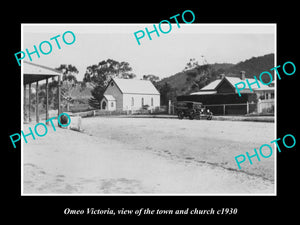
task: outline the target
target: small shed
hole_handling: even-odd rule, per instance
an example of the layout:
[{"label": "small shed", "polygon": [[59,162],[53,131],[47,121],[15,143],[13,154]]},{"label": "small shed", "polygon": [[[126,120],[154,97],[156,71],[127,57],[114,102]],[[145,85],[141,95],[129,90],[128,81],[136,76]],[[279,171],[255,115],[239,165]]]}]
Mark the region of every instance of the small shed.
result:
[{"label": "small shed", "polygon": [[[31,103],[31,86],[34,82],[36,85],[36,104],[35,108],[36,108],[35,112],[36,116],[36,122],[38,123],[40,119],[39,116],[38,100],[39,96],[38,95],[39,81],[46,80],[46,120],[48,120],[49,112],[48,114],[49,109],[48,104],[48,79],[54,77],[58,76],[58,86],[57,90],[58,106],[58,116],[61,112],[61,98],[60,100],[61,92],[61,72],[52,68],[45,66],[25,61],[23,61],[22,64],[22,74],[23,78],[24,94],[24,106],[25,106],[26,100],[26,85],[30,86],[29,87],[28,90],[29,94],[28,103],[28,117],[23,120],[28,120],[25,122],[31,122],[32,120],[30,113]],[[25,107],[24,108],[24,116],[26,111]]]}]

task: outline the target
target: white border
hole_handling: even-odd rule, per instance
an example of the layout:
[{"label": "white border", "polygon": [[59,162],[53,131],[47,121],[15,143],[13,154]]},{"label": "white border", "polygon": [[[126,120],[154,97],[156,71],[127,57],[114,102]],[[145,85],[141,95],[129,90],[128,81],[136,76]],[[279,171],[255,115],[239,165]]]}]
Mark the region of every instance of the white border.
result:
[{"label": "white border", "polygon": [[[275,90],[274,94],[275,100],[275,105],[274,109],[275,117],[275,129],[274,133],[275,139],[273,140],[277,139],[277,93],[277,75],[275,71],[274,70],[274,75],[275,85],[274,83]],[[276,147],[274,142],[273,147],[274,145],[274,161],[275,159],[274,168],[275,166],[274,170],[275,174],[274,175],[274,188],[275,196],[277,196],[277,151],[275,151]],[[277,64],[277,25],[276,23],[274,28],[275,30],[275,36],[274,45],[275,43],[274,50],[275,54],[274,55],[274,65],[276,68]]]},{"label": "white border", "polygon": [[[21,61],[21,95],[21,130],[23,130],[23,128],[24,120],[23,122],[24,116],[24,111],[23,113],[24,105],[24,88],[23,81],[24,83],[23,68],[23,61]],[[23,175],[23,167],[24,163],[23,158],[23,142],[21,139],[21,195],[27,195],[23,193]],[[23,42],[23,26],[21,23],[21,49],[24,49]]]},{"label": "white border", "polygon": [[[244,194],[246,193],[238,194],[211,193],[207,194],[191,193],[186,194],[170,193],[146,194],[98,194],[96,193],[92,194],[88,193],[70,194],[24,194],[23,189],[23,141],[21,141],[21,196],[277,196],[277,151],[272,151],[275,153],[274,158],[274,193],[266,193],[262,194],[252,193]],[[219,27],[228,26],[238,26],[245,27],[244,31],[239,30],[238,33],[252,33],[249,27],[269,26],[273,25],[273,31],[275,36],[274,43],[275,44],[274,51],[274,65],[277,66],[277,23],[263,23],[259,24],[251,23],[228,23],[224,24],[212,23],[213,24],[206,23],[204,24],[194,23],[193,26],[197,25],[204,26],[221,26]],[[23,29],[25,25],[36,26],[113,26],[138,26],[142,27],[150,24],[105,24],[107,23],[99,24],[84,23],[76,24],[63,24],[47,23],[39,24],[25,23],[21,23],[21,49],[23,49]],[[23,63],[21,60],[21,130],[23,130],[23,103],[24,98],[23,77]],[[274,117],[275,121],[274,125],[276,130],[274,131],[275,139],[277,138],[277,77],[274,71],[275,89],[275,109],[274,107],[275,113]],[[191,26],[190,24],[180,24],[180,26],[185,26],[186,31],[181,30],[184,33],[195,33],[195,30],[190,30]],[[263,27],[258,33],[269,33]],[[44,30],[39,30],[39,33],[48,32],[50,31],[46,29]],[[225,33],[236,33],[236,30],[229,32],[227,28]],[[123,33],[124,31],[119,29],[114,32]],[[206,33],[217,33],[216,31],[212,32],[201,32]],[[125,33],[130,33],[126,28]],[[88,34],[88,31],[84,32]]]}]

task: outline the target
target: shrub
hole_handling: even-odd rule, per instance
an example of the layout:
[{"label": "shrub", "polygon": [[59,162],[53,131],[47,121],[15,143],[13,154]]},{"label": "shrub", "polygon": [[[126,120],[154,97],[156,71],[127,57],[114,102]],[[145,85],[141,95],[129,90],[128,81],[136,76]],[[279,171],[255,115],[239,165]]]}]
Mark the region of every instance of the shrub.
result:
[{"label": "shrub", "polygon": [[142,109],[147,110],[148,110],[149,106],[150,105],[143,105]]}]

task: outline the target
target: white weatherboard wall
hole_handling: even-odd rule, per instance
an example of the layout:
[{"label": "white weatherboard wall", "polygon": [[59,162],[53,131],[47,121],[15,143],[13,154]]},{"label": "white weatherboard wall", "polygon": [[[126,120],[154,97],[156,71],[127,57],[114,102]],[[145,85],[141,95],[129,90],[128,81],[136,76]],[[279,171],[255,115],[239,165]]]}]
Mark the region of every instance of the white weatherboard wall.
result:
[{"label": "white weatherboard wall", "polygon": [[[142,108],[142,98],[144,99],[144,103],[143,105],[147,105],[150,107],[147,109],[155,109],[155,108],[160,106],[160,95],[146,94],[123,94],[123,109],[126,110],[138,110]],[[153,100],[153,105],[151,105],[151,97]],[[133,99],[133,104],[132,101],[132,97]]]}]

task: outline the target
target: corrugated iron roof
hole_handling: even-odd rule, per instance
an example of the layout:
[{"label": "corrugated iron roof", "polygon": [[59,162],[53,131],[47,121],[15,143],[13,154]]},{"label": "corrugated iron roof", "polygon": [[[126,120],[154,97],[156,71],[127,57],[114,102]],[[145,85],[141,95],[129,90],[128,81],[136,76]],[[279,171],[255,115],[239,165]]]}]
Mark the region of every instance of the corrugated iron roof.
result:
[{"label": "corrugated iron roof", "polygon": [[160,94],[156,88],[154,86],[151,81],[146,80],[128,79],[113,78],[113,80],[120,89],[122,93],[127,94],[125,93],[136,94],[153,94],[158,95]]},{"label": "corrugated iron roof", "polygon": [[24,61],[23,64],[23,74],[36,75],[34,74],[41,75],[51,75],[55,76],[60,75],[62,74],[58,71],[52,68],[45,66],[37,64],[32,63],[30,62]]},{"label": "corrugated iron roof", "polygon": [[221,79],[218,79],[212,82],[200,89],[201,90],[205,91],[208,90],[215,90],[215,89],[217,86],[221,81]]},{"label": "corrugated iron roof", "polygon": [[[201,89],[200,90],[200,91],[215,90],[216,88],[224,78],[225,79],[235,88],[235,84],[236,84],[243,81],[246,82],[246,81],[241,79],[238,77],[225,77],[221,79],[218,79],[212,82],[206,86]],[[271,90],[272,88],[268,86],[263,84],[258,80],[258,82],[261,88],[264,88],[264,90]],[[254,84],[250,87],[254,90],[258,89],[260,88],[256,85],[258,84]],[[250,84],[255,82],[255,79],[249,78],[247,78],[247,79]],[[249,89],[248,85],[247,84],[245,89]]]},{"label": "corrugated iron roof", "polygon": [[[246,78],[250,84],[254,83],[253,84],[252,86],[251,84],[251,88],[254,90],[264,88],[264,90],[271,90],[272,88],[266,85],[265,85],[258,80],[257,81],[259,84],[260,88],[258,86],[255,82],[256,82],[255,79],[251,78]],[[243,81],[245,82],[247,81],[243,80],[238,77],[225,77],[233,86],[234,87],[235,87],[235,83],[236,84]],[[246,85],[245,89],[249,89],[249,87],[247,83],[246,84]]]},{"label": "corrugated iron roof", "polygon": [[33,83],[37,81],[44,80],[44,79],[56,76],[60,76],[61,74],[60,72],[52,68],[37,64],[35,64],[30,62],[24,61],[23,62],[22,66],[24,79],[23,82],[25,84]]}]

